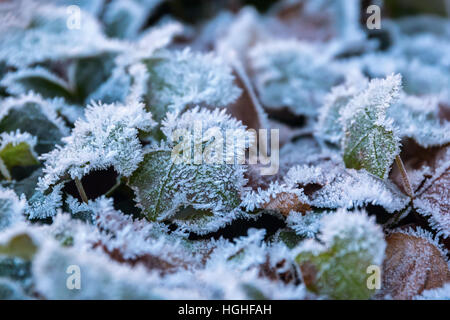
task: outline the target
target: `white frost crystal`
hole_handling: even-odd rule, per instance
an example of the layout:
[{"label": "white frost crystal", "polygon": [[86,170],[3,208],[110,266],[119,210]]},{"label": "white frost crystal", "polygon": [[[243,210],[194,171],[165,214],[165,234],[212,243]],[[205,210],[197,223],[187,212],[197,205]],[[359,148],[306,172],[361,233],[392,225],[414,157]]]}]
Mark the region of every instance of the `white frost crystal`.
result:
[{"label": "white frost crystal", "polygon": [[216,107],[224,107],[233,102],[239,97],[241,91],[234,83],[234,78],[230,69],[221,58],[210,53],[209,54],[195,53],[188,49],[180,51],[163,51],[150,58],[147,62],[148,71],[150,75],[149,80],[149,90],[147,102],[157,119],[161,119],[167,111],[181,111],[188,106],[202,105]]},{"label": "white frost crystal", "polygon": [[0,230],[7,228],[17,223],[25,220],[23,215],[26,207],[27,206],[26,201],[24,196],[19,198],[13,190],[7,189],[0,187]]},{"label": "white frost crystal", "polygon": [[120,174],[126,176],[131,175],[143,158],[142,146],[138,138],[138,130],[149,131],[154,124],[150,113],[146,112],[142,103],[135,102],[129,105],[112,105],[94,104],[88,107],[85,114],[86,120],[77,120],[71,135],[63,139],[66,145],[57,148],[51,152],[42,156],[45,161],[44,175],[39,182],[39,186],[44,190],[55,184],[65,175],[75,178],[81,178],[93,170],[106,169],[111,166]]}]

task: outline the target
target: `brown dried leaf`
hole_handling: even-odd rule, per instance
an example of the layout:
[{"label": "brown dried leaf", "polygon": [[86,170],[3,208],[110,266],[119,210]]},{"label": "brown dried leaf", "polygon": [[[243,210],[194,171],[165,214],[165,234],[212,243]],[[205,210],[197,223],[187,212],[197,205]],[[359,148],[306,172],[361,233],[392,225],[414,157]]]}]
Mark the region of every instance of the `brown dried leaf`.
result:
[{"label": "brown dried leaf", "polygon": [[304,2],[295,2],[291,3],[287,2],[283,2],[272,9],[274,15],[268,22],[268,28],[271,32],[271,34],[287,38],[295,38],[301,40],[328,41],[335,36],[335,30],[333,20],[328,14],[321,12],[308,13],[304,8]]},{"label": "brown dried leaf", "polygon": [[275,198],[272,198],[262,206],[264,209],[276,211],[280,212],[283,216],[288,216],[291,211],[293,211],[305,213],[311,209],[309,204],[301,202],[296,194],[284,192],[277,194]]},{"label": "brown dried leaf", "polygon": [[409,231],[411,232],[396,231],[388,235],[386,239],[387,245],[386,252],[386,256],[383,267],[383,284],[382,289],[384,294],[390,294],[393,299],[411,299],[425,290],[441,287],[450,279],[450,273],[447,262],[441,251],[434,242],[424,231],[420,232]]},{"label": "brown dried leaf", "polygon": [[[450,235],[450,205],[449,201],[450,179],[450,146],[446,146],[438,148],[432,148],[424,149],[409,139],[404,146],[404,150],[401,155],[415,195],[414,203],[414,208],[422,215],[429,218],[429,222],[432,228],[438,231],[438,235],[442,235],[447,239]],[[390,177],[397,185],[404,192],[398,167],[394,166],[392,171]]]},{"label": "brown dried leaf", "polygon": [[[400,156],[404,164],[406,170],[413,190],[416,194],[425,183],[429,179],[433,176],[438,168],[446,161],[448,161],[450,146],[424,148],[420,146],[411,139],[409,139],[404,142]],[[389,178],[398,186],[400,190],[406,194],[403,185],[400,172],[397,166],[393,166]]]},{"label": "brown dried leaf", "polygon": [[436,230],[437,230],[439,235],[443,235],[446,239],[450,237],[450,204],[449,200],[450,180],[450,169],[448,166],[444,172],[427,186],[424,189],[420,195],[414,201],[414,205],[417,211],[423,215],[430,217],[429,221],[431,226]]}]

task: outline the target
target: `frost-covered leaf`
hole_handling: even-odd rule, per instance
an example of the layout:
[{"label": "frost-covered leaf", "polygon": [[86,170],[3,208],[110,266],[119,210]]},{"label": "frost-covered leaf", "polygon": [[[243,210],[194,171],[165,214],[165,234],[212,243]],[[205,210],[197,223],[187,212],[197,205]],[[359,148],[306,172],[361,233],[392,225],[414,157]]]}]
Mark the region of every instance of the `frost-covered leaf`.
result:
[{"label": "frost-covered leaf", "polygon": [[[39,251],[33,262],[33,275],[37,291],[48,299],[154,299],[159,297],[153,291],[151,283],[155,281],[155,276],[145,273],[142,267],[133,269],[127,266],[114,262],[103,255],[90,252],[83,252],[76,248],[61,248],[58,244],[50,243]],[[77,265],[80,269],[81,281],[82,286],[80,290],[68,290],[66,285],[67,277],[66,269],[72,265]]]},{"label": "frost-covered leaf", "polygon": [[11,180],[12,176],[11,171],[13,168],[31,166],[39,164],[38,157],[34,150],[37,139],[29,134],[18,131],[10,133],[0,133],[0,171],[1,175],[8,180]]},{"label": "frost-covered leaf", "polygon": [[122,212],[114,209],[112,199],[107,199],[102,197],[90,203],[88,207],[92,210],[94,218],[94,223],[101,232],[99,240],[105,252],[109,254],[116,261],[128,263],[132,265],[141,264],[150,270],[157,270],[164,274],[173,272],[183,269],[191,269],[200,265],[203,257],[195,244],[191,243],[176,233],[169,235],[167,226],[157,223],[149,223],[145,219],[139,220],[134,220],[128,215],[123,214]]},{"label": "frost-covered leaf", "polygon": [[313,238],[319,233],[321,226],[321,219],[328,213],[324,212],[310,212],[306,213],[296,212],[291,212],[286,220],[286,224],[293,230],[294,230],[296,235],[307,238]]},{"label": "frost-covered leaf", "polygon": [[450,272],[446,256],[446,252],[438,243],[431,233],[430,233],[419,228],[415,231],[411,230],[401,230],[395,231],[388,235],[386,239],[387,244],[386,253],[383,269],[383,293],[388,294],[395,299],[410,299],[419,294],[424,290],[441,287],[450,280]]},{"label": "frost-covered leaf", "polygon": [[21,300],[26,299],[26,298],[20,286],[14,282],[10,280],[8,280],[4,278],[0,278],[0,300]]},{"label": "frost-covered leaf", "polygon": [[372,218],[368,218],[365,212],[348,212],[344,210],[339,210],[334,214],[326,216],[322,219],[321,233],[318,237],[320,241],[310,239],[300,244],[299,253],[296,259],[300,266],[303,278],[308,289],[335,299],[367,299],[375,292],[367,288],[367,268],[372,265],[380,266],[383,260],[386,245],[381,227],[377,226]]},{"label": "frost-covered leaf", "polygon": [[50,193],[46,194],[39,190],[36,190],[29,200],[29,205],[27,209],[28,218],[32,220],[35,219],[43,219],[54,216],[58,213],[58,209],[62,207],[62,194],[61,190],[64,184],[58,184],[52,189]]},{"label": "frost-covered leaf", "polygon": [[24,197],[19,198],[13,190],[7,189],[0,187],[0,230],[6,229],[19,222],[24,221],[24,211],[26,207],[26,201]]},{"label": "frost-covered leaf", "polygon": [[228,63],[232,64],[234,74],[236,74],[236,83],[243,91],[239,98],[227,108],[230,114],[237,119],[241,121],[250,129],[256,129],[254,130],[269,128],[267,116],[260,102],[250,79],[246,72],[242,63],[235,58],[229,58],[232,60]]},{"label": "frost-covered leaf", "polygon": [[66,11],[66,7],[57,7],[46,5],[42,5],[38,6],[34,5],[29,21],[25,21],[23,26],[11,24],[4,29],[0,36],[0,61],[4,61],[8,65],[19,67],[27,66],[39,62],[46,61],[52,59],[59,60],[94,55],[106,51],[121,51],[121,45],[110,40],[103,36],[101,28],[96,19],[86,12],[82,12],[83,19],[79,29],[75,28],[68,28],[68,16]]},{"label": "frost-covered leaf", "polygon": [[16,98],[8,98],[0,102],[0,132],[14,132],[18,130],[25,131],[38,138],[35,149],[37,153],[44,153],[49,151],[54,148],[56,144],[59,144],[62,137],[68,134],[68,130],[60,117],[58,117],[56,111],[61,100],[46,100],[37,95],[31,93],[26,95],[22,95]]},{"label": "frost-covered leaf", "polygon": [[440,115],[439,104],[437,99],[403,95],[398,103],[392,105],[388,112],[388,116],[393,119],[401,138],[405,137],[412,138],[420,145],[424,147],[441,146],[450,142],[450,122],[444,119],[440,119]]},{"label": "frost-covered leaf", "polygon": [[[69,73],[69,77],[73,87],[76,92],[76,97],[79,102],[84,102],[88,103],[92,100],[90,95],[98,89],[104,82],[109,80],[114,68],[114,61],[115,55],[111,53],[107,53],[94,56],[77,59],[70,68]],[[109,102],[101,100],[102,102],[107,103]]]},{"label": "frost-covered leaf", "polygon": [[243,198],[242,204],[246,209],[248,211],[253,211],[256,209],[265,209],[265,210],[278,212],[285,216],[289,215],[291,211],[306,212],[310,210],[309,200],[304,194],[302,189],[298,189],[276,182],[270,184],[268,188],[264,190],[251,191],[245,194]]},{"label": "frost-covered leaf", "polygon": [[0,255],[3,255],[11,257],[17,257],[27,261],[32,260],[34,256],[38,250],[40,245],[40,240],[36,239],[35,230],[31,231],[25,230],[25,226],[18,226],[17,228],[13,228],[5,230],[1,235],[0,240]]},{"label": "frost-covered leaf", "polygon": [[339,86],[333,87],[331,93],[327,94],[324,104],[319,111],[319,119],[316,128],[317,135],[328,141],[339,145],[344,134],[342,124],[340,120],[341,112],[354,97],[364,89],[367,87],[367,80],[359,73],[351,73],[347,78],[345,83]]},{"label": "frost-covered leaf", "polygon": [[40,189],[45,190],[67,177],[73,178],[81,178],[93,170],[106,169],[111,166],[121,175],[130,176],[143,158],[142,146],[137,136],[139,130],[148,131],[154,124],[150,113],[144,111],[143,103],[132,102],[128,105],[119,105],[95,104],[88,107],[85,114],[85,120],[78,120],[70,136],[64,138],[65,145],[54,150],[42,156],[45,161],[44,175],[39,182]]},{"label": "frost-covered leaf", "polygon": [[445,285],[439,288],[430,289],[428,290],[424,290],[421,294],[414,297],[414,300],[450,300],[450,283],[446,283]]},{"label": "frost-covered leaf", "polygon": [[68,82],[57,75],[42,67],[35,67],[33,68],[28,68],[20,69],[17,71],[6,74],[1,81],[0,85],[5,87],[8,93],[15,95],[25,94],[31,91],[41,95],[42,97],[47,98],[62,97],[70,101],[70,100],[74,99],[74,90]]},{"label": "frost-covered leaf", "polygon": [[229,67],[223,62],[221,58],[210,54],[195,53],[187,49],[181,51],[165,51],[158,54],[147,60],[146,64],[149,74],[148,92],[145,99],[146,103],[155,116],[155,119],[159,121],[164,117],[167,112],[179,112],[183,110],[188,106],[200,105],[214,107],[223,107],[235,101],[242,92],[234,83],[234,77]]},{"label": "frost-covered leaf", "polygon": [[1,186],[14,190],[18,194],[24,194],[27,199],[30,199],[34,193],[38,182],[38,178],[42,175],[42,168],[40,167],[35,170],[25,178],[20,179],[19,181],[15,180],[10,181],[6,180],[1,181]]},{"label": "frost-covered leaf", "polygon": [[[177,117],[177,113],[168,114],[162,129],[169,141],[168,145],[152,148],[146,152],[144,159],[130,179],[129,184],[135,190],[136,202],[150,220],[164,221],[169,219],[183,228],[200,233],[205,233],[216,230],[233,219],[237,214],[240,201],[240,195],[246,182],[243,177],[244,169],[242,163],[246,140],[238,139],[246,136],[245,127],[239,122],[225,114],[225,109],[211,111],[195,108]],[[219,141],[216,133],[225,137],[227,130],[233,134]],[[183,136],[177,136],[180,130],[185,130]],[[238,138],[237,144],[233,141]]]},{"label": "frost-covered leaf", "polygon": [[111,37],[124,38],[134,38],[145,23],[152,12],[163,0],[114,0],[107,4],[103,18],[103,20],[106,26],[106,34]]},{"label": "frost-covered leaf", "polygon": [[292,167],[288,172],[285,179],[288,185],[292,188],[302,188],[307,196],[309,202],[312,207],[333,209],[340,208],[353,208],[369,204],[379,205],[385,208],[388,212],[392,213],[404,209],[408,204],[410,199],[405,195],[392,183],[388,180],[382,180],[364,171],[344,168],[343,164],[333,161],[328,160],[309,165],[306,164]]},{"label": "frost-covered leaf", "polygon": [[229,268],[237,271],[244,272],[257,269],[260,277],[268,279],[275,282],[294,283],[299,280],[295,265],[294,258],[290,251],[283,243],[275,242],[268,244],[264,242],[265,230],[249,229],[247,236],[240,237],[229,242],[222,239],[212,242],[213,247],[212,252],[209,256],[205,266],[206,269],[217,267],[225,265]]},{"label": "frost-covered leaf", "polygon": [[344,127],[344,137],[343,141],[344,157],[344,162],[348,168],[365,169],[369,172],[383,179],[387,177],[391,165],[395,157],[400,153],[399,143],[399,139],[393,128],[392,123],[386,116],[386,111],[396,98],[400,89],[401,79],[399,75],[393,75],[383,79],[375,79],[370,82],[367,89],[353,99],[342,112],[342,119]]},{"label": "frost-covered leaf", "polygon": [[450,204],[449,200],[450,178],[450,148],[447,147],[442,153],[444,158],[438,160],[434,172],[429,172],[432,170],[428,170],[427,174],[432,173],[417,193],[416,197],[414,200],[414,206],[419,213],[429,218],[431,227],[436,230],[438,235],[442,235],[446,238],[450,237]]},{"label": "frost-covered leaf", "polygon": [[287,106],[293,114],[316,115],[318,107],[322,104],[324,96],[340,79],[339,73],[326,56],[320,53],[320,49],[306,43],[286,40],[268,42],[257,46],[250,51],[250,58],[252,69],[255,74],[256,87],[263,105],[269,108],[279,109]]}]

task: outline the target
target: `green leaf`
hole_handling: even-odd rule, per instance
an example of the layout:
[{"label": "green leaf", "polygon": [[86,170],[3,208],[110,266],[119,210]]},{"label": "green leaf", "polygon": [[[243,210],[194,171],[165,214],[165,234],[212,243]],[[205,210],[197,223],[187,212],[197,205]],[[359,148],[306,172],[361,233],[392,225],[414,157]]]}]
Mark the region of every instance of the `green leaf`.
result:
[{"label": "green leaf", "polygon": [[400,153],[399,142],[399,138],[394,131],[391,120],[386,118],[386,111],[398,94],[401,83],[401,79],[399,75],[394,75],[383,79],[375,79],[370,82],[367,89],[350,101],[350,102],[342,113],[342,118],[344,129],[343,147],[344,153],[344,161],[347,168],[361,169],[365,169],[372,174],[383,179],[387,177],[391,165],[395,158]]},{"label": "green leaf", "polygon": [[16,167],[26,167],[40,164],[37,158],[38,157],[34,150],[34,146],[36,145],[36,139],[27,133],[21,133],[18,131],[15,133],[4,133],[0,134],[0,171],[3,177],[10,181],[12,178],[11,170]]},{"label": "green leaf", "polygon": [[243,176],[245,169],[242,164],[245,153],[245,138],[249,134],[241,123],[225,113],[225,109],[217,109],[211,110],[195,108],[187,111],[180,116],[177,112],[169,113],[163,123],[162,131],[168,140],[160,146],[154,146],[148,150],[138,168],[129,179],[129,184],[135,191],[137,204],[143,211],[149,220],[160,221],[168,220],[174,222],[183,229],[201,234],[215,231],[231,221],[240,213],[239,206],[241,202],[240,195],[246,182]]},{"label": "green leaf", "polygon": [[73,82],[77,92],[78,100],[86,103],[90,103],[88,96],[102,85],[111,76],[114,65],[114,54],[104,54],[98,56],[82,58],[75,61],[70,70],[71,81]]},{"label": "green leaf", "polygon": [[19,232],[10,236],[5,243],[0,243],[0,254],[1,254],[13,257],[17,257],[21,258],[25,260],[31,260],[37,251],[38,250],[38,246],[33,238],[28,233],[24,232]]},{"label": "green leaf", "polygon": [[0,132],[14,132],[17,130],[25,130],[29,133],[37,138],[36,150],[39,154],[47,152],[53,149],[56,144],[60,144],[61,138],[68,134],[68,130],[61,120],[56,114],[55,110],[57,101],[47,100],[42,99],[39,95],[29,94],[15,98],[9,98],[0,103]]},{"label": "green leaf", "polygon": [[231,221],[234,212],[240,204],[239,191],[238,187],[242,172],[236,170],[235,166],[226,164],[175,164],[171,157],[171,149],[160,149],[151,151],[146,154],[142,163],[130,178],[129,183],[135,192],[138,205],[150,220],[157,221],[167,220],[172,221],[190,230],[194,229],[199,233],[204,233],[218,229],[226,221]]},{"label": "green leaf", "polygon": [[341,112],[355,96],[367,87],[368,80],[360,73],[351,73],[347,78],[345,83],[339,86],[333,87],[331,92],[326,96],[324,106],[319,111],[319,117],[316,129],[317,134],[323,139],[332,143],[340,144],[343,136],[343,128],[340,120]]},{"label": "green leaf", "polygon": [[27,199],[30,199],[33,195],[37,186],[38,180],[42,175],[42,168],[40,167],[32,172],[29,176],[18,181],[14,180],[10,181],[1,181],[1,184],[3,187],[12,189],[18,194],[24,194]]},{"label": "green leaf", "polygon": [[159,53],[150,59],[146,59],[145,62],[149,75],[148,84],[148,91],[144,98],[147,106],[150,108],[156,120],[161,121],[167,112],[182,111],[188,106],[203,105],[215,107],[224,107],[235,101],[241,95],[241,90],[234,83],[234,77],[230,68],[220,57],[210,54],[195,53],[188,50],[182,51],[164,51]]},{"label": "green leaf", "polygon": [[70,84],[65,80],[54,74],[48,70],[41,67],[36,67],[34,68],[29,68],[21,69],[17,71],[8,73],[2,80],[0,84],[5,87],[7,92],[14,95],[25,94],[31,91],[39,94],[45,98],[63,97],[68,101],[72,101],[75,99],[74,95],[74,91]]},{"label": "green leaf", "polygon": [[370,218],[364,212],[348,212],[344,210],[339,210],[334,214],[324,217],[321,222],[321,233],[318,240],[312,239],[307,240],[301,244],[296,260],[300,267],[305,284],[310,291],[335,299],[368,299],[374,293],[374,289],[369,289],[367,284],[369,275],[367,268],[372,265],[380,267],[384,256],[384,251],[386,246],[382,229]]}]

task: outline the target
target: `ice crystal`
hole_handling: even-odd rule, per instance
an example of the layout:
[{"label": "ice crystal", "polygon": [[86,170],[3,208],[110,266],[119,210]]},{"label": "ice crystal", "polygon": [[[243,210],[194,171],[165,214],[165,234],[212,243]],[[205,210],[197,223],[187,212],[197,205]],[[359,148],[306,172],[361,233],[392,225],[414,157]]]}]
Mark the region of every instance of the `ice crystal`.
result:
[{"label": "ice crystal", "polygon": [[182,110],[189,105],[203,105],[215,107],[223,107],[235,101],[241,93],[241,90],[233,84],[234,78],[229,67],[223,62],[221,58],[212,54],[207,54],[195,53],[188,49],[180,51],[165,51],[155,55],[146,62],[149,74],[149,92],[146,99],[147,104],[155,115],[155,119],[162,119],[167,111],[173,112]]},{"label": "ice crystal", "polygon": [[393,119],[396,126],[401,137],[406,137],[413,138],[420,146],[427,147],[444,145],[450,142],[450,122],[446,120],[441,120],[439,114],[439,104],[437,98],[429,98],[425,99],[414,96],[403,95],[399,102],[393,105],[388,111],[389,117]]},{"label": "ice crystal", "polygon": [[390,213],[404,209],[409,204],[409,200],[391,181],[384,181],[362,170],[345,169],[342,164],[331,161],[326,161],[313,165],[300,165],[292,167],[287,173],[285,179],[288,185],[292,188],[301,188],[307,190],[308,196],[307,200],[313,207],[334,209],[339,208],[349,208],[359,207],[368,204],[379,205],[385,208]]},{"label": "ice crystal", "polygon": [[65,145],[54,150],[42,156],[45,161],[44,175],[39,182],[40,189],[45,190],[58,182],[66,175],[73,179],[82,177],[93,170],[106,169],[111,165],[120,175],[130,176],[143,159],[143,153],[142,146],[138,139],[138,130],[148,131],[154,124],[151,114],[144,111],[143,104],[135,102],[130,105],[114,105],[94,104],[88,107],[85,114],[86,120],[78,120],[70,136],[64,138]]},{"label": "ice crystal", "polygon": [[305,214],[298,212],[291,212],[286,220],[287,225],[293,230],[294,230],[297,235],[307,238],[313,238],[319,233],[321,226],[321,219],[328,213],[322,212],[312,212]]},{"label": "ice crystal", "polygon": [[62,195],[61,190],[63,186],[62,184],[58,184],[53,188],[49,194],[45,194],[41,191],[37,190],[29,200],[29,207],[27,210],[28,216],[29,214],[29,219],[44,219],[53,216],[57,214],[58,210],[62,205]]},{"label": "ice crystal", "polygon": [[24,212],[27,205],[24,197],[19,198],[13,190],[5,189],[0,187],[0,208],[1,206],[0,215],[0,230],[7,228],[17,223],[17,222],[24,221]]}]

